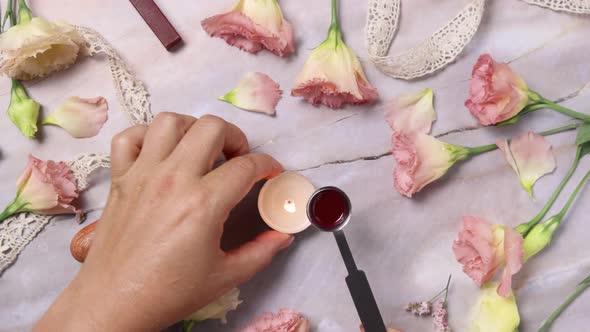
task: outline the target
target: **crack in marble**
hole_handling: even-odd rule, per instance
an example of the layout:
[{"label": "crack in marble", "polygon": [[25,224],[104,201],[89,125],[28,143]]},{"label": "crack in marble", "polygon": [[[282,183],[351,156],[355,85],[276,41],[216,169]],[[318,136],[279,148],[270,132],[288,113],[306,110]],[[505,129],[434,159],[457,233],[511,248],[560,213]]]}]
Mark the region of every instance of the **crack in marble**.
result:
[{"label": "crack in marble", "polygon": [[[325,129],[325,128],[354,117],[359,115],[360,113],[356,112],[358,113],[353,113],[337,119],[324,125],[310,129],[310,131],[312,131],[320,129]],[[294,135],[278,136],[259,144],[251,148],[251,152],[259,149],[266,145],[274,142],[280,138],[280,137],[285,138],[293,138],[299,136],[296,134]]]}]

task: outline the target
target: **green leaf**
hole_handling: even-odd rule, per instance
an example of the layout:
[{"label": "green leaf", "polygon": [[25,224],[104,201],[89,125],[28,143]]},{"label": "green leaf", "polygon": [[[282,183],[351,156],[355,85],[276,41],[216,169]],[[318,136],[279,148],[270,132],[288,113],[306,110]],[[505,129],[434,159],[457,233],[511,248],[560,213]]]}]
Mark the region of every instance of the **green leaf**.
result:
[{"label": "green leaf", "polygon": [[581,145],[590,142],[590,122],[586,124],[582,125],[578,130],[577,138],[576,139],[576,143],[577,145]]}]

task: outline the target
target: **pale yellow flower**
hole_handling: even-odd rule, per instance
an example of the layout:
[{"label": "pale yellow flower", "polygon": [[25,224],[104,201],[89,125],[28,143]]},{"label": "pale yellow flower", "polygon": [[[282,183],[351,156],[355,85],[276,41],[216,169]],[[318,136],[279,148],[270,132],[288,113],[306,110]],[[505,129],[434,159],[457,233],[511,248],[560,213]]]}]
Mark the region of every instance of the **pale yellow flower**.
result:
[{"label": "pale yellow flower", "polygon": [[25,80],[46,76],[54,72],[66,69],[73,64],[81,53],[85,52],[85,41],[71,24],[60,22],[50,22],[38,17],[34,17],[30,20],[26,20],[12,27],[0,36],[0,73],[16,79]]}]

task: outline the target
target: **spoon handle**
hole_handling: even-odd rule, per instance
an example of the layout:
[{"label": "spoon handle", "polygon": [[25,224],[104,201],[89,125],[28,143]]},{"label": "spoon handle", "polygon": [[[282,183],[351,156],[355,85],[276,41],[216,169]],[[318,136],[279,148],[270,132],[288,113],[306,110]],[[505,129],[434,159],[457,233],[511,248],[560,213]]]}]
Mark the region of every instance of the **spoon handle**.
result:
[{"label": "spoon handle", "polygon": [[366,276],[364,272],[360,270],[358,270],[346,277],[346,281],[361,321],[364,327],[366,332],[386,332],[386,327],[382,318],[377,304]]},{"label": "spoon handle", "polygon": [[334,233],[338,246],[349,274],[346,278],[346,282],[361,321],[364,327],[366,332],[386,332],[386,328],[381,315],[367,278],[364,272],[358,269],[355,262],[343,231],[339,231]]}]

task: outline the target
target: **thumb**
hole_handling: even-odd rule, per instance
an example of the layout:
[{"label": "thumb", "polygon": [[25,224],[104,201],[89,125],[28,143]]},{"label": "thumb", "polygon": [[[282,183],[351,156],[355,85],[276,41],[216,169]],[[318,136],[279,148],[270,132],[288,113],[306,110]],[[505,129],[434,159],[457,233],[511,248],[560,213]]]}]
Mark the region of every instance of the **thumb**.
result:
[{"label": "thumb", "polygon": [[292,235],[285,234],[274,231],[266,231],[258,236],[253,240],[232,251],[228,252],[225,262],[225,273],[233,283],[238,285],[247,281],[257,273],[261,271],[268,266],[276,254],[282,250],[290,246],[294,239]]}]

